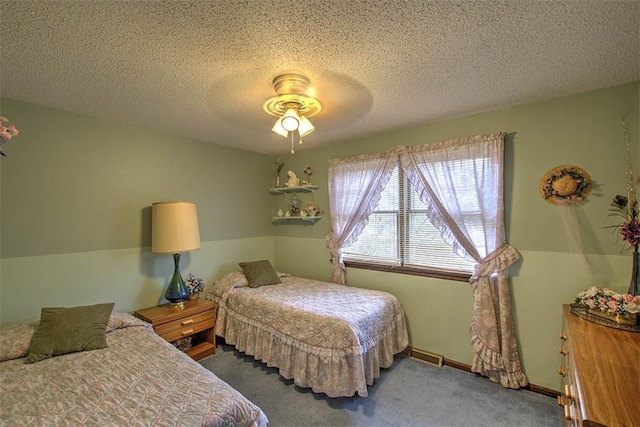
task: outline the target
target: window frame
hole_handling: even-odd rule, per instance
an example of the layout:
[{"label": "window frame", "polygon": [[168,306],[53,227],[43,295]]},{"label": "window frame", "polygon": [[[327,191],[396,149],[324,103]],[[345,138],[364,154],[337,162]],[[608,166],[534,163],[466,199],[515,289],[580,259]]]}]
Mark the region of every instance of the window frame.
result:
[{"label": "window frame", "polygon": [[472,273],[462,272],[445,269],[440,269],[429,266],[408,266],[404,265],[407,251],[405,233],[407,232],[409,216],[412,212],[421,211],[422,209],[414,210],[410,212],[408,208],[410,204],[410,198],[416,196],[409,191],[412,187],[403,169],[398,160],[398,184],[399,190],[398,210],[388,210],[374,211],[370,214],[373,215],[377,212],[385,214],[395,214],[397,217],[397,233],[399,258],[402,264],[396,265],[380,262],[367,262],[363,260],[350,260],[344,257],[344,267],[411,275],[465,282],[470,280]]}]

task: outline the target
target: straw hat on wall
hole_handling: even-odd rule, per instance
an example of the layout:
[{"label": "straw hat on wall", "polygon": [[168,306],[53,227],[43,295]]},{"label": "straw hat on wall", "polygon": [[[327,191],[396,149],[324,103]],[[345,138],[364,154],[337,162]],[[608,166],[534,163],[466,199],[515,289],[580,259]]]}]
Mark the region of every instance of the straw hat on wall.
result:
[{"label": "straw hat on wall", "polygon": [[571,205],[579,203],[587,198],[591,191],[592,185],[590,176],[586,171],[579,167],[572,165],[560,165],[549,170],[542,178],[540,182],[540,192],[543,198],[548,202],[555,205],[563,204],[567,204]]}]

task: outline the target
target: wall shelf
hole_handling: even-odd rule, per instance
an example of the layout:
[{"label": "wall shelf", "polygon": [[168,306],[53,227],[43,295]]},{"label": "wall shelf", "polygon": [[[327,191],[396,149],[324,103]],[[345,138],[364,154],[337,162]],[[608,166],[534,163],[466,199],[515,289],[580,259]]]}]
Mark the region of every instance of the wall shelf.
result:
[{"label": "wall shelf", "polygon": [[281,216],[283,217],[275,216],[271,219],[273,223],[300,224],[306,225],[310,224],[314,224],[322,218],[321,216],[315,216],[311,217],[309,216],[305,217],[299,216],[288,216],[290,217]]},{"label": "wall shelf", "polygon": [[[289,207],[295,205],[300,211],[302,201],[296,197],[296,193],[313,193],[320,187],[313,185],[301,185],[303,186],[289,187],[281,187],[268,189],[271,195],[289,195],[290,200],[289,203]],[[312,225],[321,219],[321,212],[316,211],[316,216],[303,216],[299,215],[285,216],[272,216],[272,224],[283,224]]]},{"label": "wall shelf", "polygon": [[289,187],[283,187],[273,188],[269,189],[269,193],[273,195],[283,195],[295,193],[312,193],[320,187],[313,185],[303,185],[305,186]]}]

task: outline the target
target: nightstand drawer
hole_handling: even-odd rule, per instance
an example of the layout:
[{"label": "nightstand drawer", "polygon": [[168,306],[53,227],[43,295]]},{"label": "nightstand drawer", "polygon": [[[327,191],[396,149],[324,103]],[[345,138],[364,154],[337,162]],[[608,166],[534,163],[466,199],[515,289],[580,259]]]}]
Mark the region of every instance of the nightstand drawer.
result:
[{"label": "nightstand drawer", "polygon": [[215,353],[215,326],[217,307],[213,302],[202,299],[187,300],[182,310],[167,304],[137,310],[134,314],[138,317],[152,324],[156,334],[197,360]]},{"label": "nightstand drawer", "polygon": [[[160,326],[156,328],[156,333],[166,340],[172,342],[177,340],[214,327],[214,323],[215,319],[211,316],[211,312],[207,312],[209,318],[199,322],[192,323],[182,326],[179,321],[173,322],[170,324]],[[177,322],[178,328],[174,327]],[[168,326],[172,326],[169,329]]]},{"label": "nightstand drawer", "polygon": [[203,312],[194,314],[190,316],[182,318],[169,322],[157,325],[154,328],[157,334],[164,336],[166,334],[181,330],[192,328],[195,324],[215,318],[215,314],[214,310],[208,310]]}]

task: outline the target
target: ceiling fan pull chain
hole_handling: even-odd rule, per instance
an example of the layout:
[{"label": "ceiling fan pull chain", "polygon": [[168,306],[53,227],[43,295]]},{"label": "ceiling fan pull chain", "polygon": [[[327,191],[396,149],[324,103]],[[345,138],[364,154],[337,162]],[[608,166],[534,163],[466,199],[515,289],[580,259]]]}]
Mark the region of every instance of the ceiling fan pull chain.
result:
[{"label": "ceiling fan pull chain", "polygon": [[291,155],[294,155],[294,137],[293,132],[290,132],[291,136]]}]

